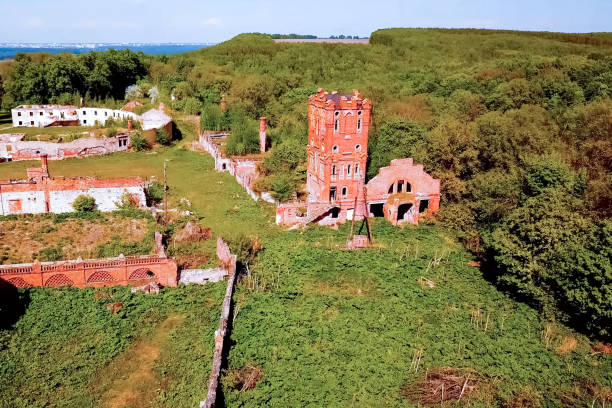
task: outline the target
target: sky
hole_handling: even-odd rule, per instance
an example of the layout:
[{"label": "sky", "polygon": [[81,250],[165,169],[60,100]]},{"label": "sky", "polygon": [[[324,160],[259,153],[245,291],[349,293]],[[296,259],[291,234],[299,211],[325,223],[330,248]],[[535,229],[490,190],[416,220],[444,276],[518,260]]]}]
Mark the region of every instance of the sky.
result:
[{"label": "sky", "polygon": [[215,0],[87,0],[83,1],[65,0],[0,0],[0,42],[183,42],[214,43],[223,41],[244,32],[313,34],[322,37],[340,34],[366,36],[379,28],[406,27],[485,28],[571,32],[591,32],[612,31],[612,0],[364,0],[341,1],[319,0]]}]

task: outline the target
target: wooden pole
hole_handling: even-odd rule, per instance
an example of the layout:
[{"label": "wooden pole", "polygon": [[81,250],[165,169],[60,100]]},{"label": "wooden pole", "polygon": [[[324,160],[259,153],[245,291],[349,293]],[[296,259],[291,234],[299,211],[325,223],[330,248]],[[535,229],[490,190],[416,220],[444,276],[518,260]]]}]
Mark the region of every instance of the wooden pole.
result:
[{"label": "wooden pole", "polygon": [[167,225],[168,219],[168,212],[167,193],[167,189],[168,191],[166,172],[167,164],[165,160],[164,162],[164,167],[163,171],[164,181],[164,225]]},{"label": "wooden pole", "polygon": [[359,193],[358,189],[356,195],[354,202],[353,213],[351,224],[349,239],[348,238],[349,242],[353,239],[354,233],[354,229],[355,219],[357,211],[358,195],[358,191]]},{"label": "wooden pole", "polygon": [[372,244],[373,241],[371,227],[369,217],[369,211],[367,203],[367,187],[364,186],[363,189],[364,200],[365,212],[365,216],[367,227],[369,244]]}]

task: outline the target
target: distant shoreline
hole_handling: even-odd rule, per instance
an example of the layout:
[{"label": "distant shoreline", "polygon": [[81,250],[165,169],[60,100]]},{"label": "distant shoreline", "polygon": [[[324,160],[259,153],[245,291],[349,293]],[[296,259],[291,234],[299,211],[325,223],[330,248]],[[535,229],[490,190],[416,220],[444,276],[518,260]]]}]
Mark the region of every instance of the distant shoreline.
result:
[{"label": "distant shoreline", "polygon": [[305,39],[301,39],[295,38],[297,39],[274,39],[274,41],[280,43],[284,42],[289,43],[336,43],[357,44],[369,44],[369,39],[335,39],[327,38]]},{"label": "distant shoreline", "polygon": [[13,60],[18,53],[30,53],[45,52],[55,54],[66,52],[77,54],[81,54],[96,51],[106,51],[110,49],[120,50],[123,49],[129,49],[135,52],[141,52],[151,55],[170,55],[193,51],[214,45],[213,43],[155,44],[118,44],[110,43],[106,44],[100,43],[85,46],[78,44],[26,44],[22,45],[5,43],[0,45],[0,61]]}]

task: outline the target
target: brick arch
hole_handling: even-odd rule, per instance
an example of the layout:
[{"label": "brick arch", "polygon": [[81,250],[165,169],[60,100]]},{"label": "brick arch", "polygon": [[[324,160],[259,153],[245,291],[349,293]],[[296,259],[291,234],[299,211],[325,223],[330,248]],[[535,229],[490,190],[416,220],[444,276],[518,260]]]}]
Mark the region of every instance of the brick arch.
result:
[{"label": "brick arch", "polygon": [[87,283],[100,283],[113,282],[116,280],[109,272],[105,271],[97,271],[93,273],[87,278]]},{"label": "brick arch", "polygon": [[48,278],[44,286],[58,287],[59,286],[74,285],[74,282],[64,274],[56,274]]},{"label": "brick arch", "polygon": [[137,280],[148,279],[156,277],[155,273],[150,270],[150,269],[145,268],[141,268],[134,271],[130,274],[128,279],[131,280]]},{"label": "brick arch", "polygon": [[23,278],[19,277],[13,277],[15,278],[8,279],[7,282],[17,288],[22,289],[29,288],[33,286],[26,282]]}]

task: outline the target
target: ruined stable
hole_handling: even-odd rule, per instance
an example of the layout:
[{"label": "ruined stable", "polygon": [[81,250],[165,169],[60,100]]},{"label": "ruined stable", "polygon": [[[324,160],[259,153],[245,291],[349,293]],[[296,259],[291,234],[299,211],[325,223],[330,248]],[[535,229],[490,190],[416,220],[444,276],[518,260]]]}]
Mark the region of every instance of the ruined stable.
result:
[{"label": "ruined stable", "polygon": [[309,123],[307,157],[307,200],[278,204],[276,212],[276,223],[285,225],[306,224],[312,222],[328,225],[366,217],[385,217],[393,224],[409,223],[416,224],[423,218],[432,217],[439,210],[440,190],[440,181],[432,177],[423,170],[423,165],[414,165],[411,158],[393,160],[389,166],[380,168],[377,175],[365,184],[369,127],[371,122],[372,103],[355,90],[352,94],[330,93],[320,90],[309,98]]}]

